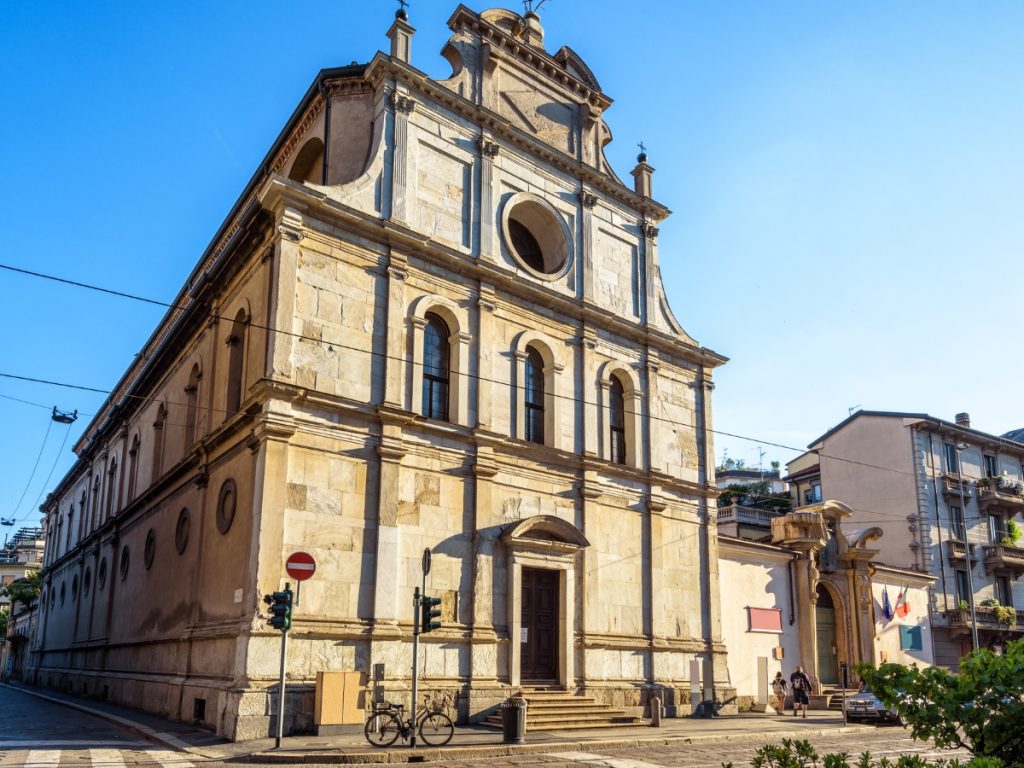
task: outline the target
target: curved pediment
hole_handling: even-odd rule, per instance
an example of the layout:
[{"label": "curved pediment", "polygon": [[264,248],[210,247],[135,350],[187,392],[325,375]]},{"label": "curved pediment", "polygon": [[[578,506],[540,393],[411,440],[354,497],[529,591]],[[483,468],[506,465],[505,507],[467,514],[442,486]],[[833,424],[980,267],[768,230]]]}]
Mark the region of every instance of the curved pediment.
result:
[{"label": "curved pediment", "polygon": [[549,515],[537,515],[520,520],[512,525],[503,532],[500,538],[505,544],[547,542],[570,546],[574,548],[584,548],[590,546],[589,542],[577,527],[559,518]]}]

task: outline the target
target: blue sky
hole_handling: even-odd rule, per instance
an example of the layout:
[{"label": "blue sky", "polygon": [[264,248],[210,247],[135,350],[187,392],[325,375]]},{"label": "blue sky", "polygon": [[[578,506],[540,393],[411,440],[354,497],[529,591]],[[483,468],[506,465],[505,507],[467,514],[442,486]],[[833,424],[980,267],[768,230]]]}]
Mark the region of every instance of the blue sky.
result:
[{"label": "blue sky", "polygon": [[[549,52],[567,43],[583,56],[615,103],[606,116],[615,137],[607,155],[626,180],[640,140],[648,147],[657,198],[676,213],[661,226],[659,248],[667,291],[679,320],[701,343],[733,359],[717,373],[716,429],[800,447],[846,416],[850,407],[921,411],[948,418],[966,409],[978,428],[998,433],[1024,425],[1019,396],[1024,369],[1019,339],[1024,240],[1024,50],[1019,43],[1024,7],[1021,3],[644,2],[550,0],[541,10]],[[0,209],[6,235],[1,262],[165,300],[171,300],[319,68],[369,60],[383,46],[396,4],[384,0],[327,2],[101,3],[44,2],[0,5],[0,133],[5,163]],[[0,271],[0,372],[109,389],[163,315],[157,308]],[[41,452],[50,406],[94,414],[103,395],[0,379],[0,484],[6,497],[0,515],[35,522],[37,501],[73,462],[69,448],[87,422],[52,427]],[[454,2],[413,0],[413,64],[438,78],[448,75],[441,51]],[[718,437],[717,452],[757,463],[757,442]],[[766,461],[795,455],[767,445]]]}]

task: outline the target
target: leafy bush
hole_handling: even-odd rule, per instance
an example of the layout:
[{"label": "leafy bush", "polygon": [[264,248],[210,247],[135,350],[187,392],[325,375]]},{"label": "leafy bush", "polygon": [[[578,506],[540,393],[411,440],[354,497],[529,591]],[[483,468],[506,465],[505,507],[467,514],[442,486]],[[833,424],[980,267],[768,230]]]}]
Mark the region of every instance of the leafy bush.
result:
[{"label": "leafy bush", "polygon": [[[1024,768],[1024,640],[1007,643],[1002,657],[982,648],[961,659],[959,675],[938,667],[922,669],[887,663],[876,669],[869,664],[856,668],[862,679],[885,705],[896,710],[907,723],[915,739],[932,740],[937,746],[945,748],[959,747],[966,749],[976,758],[994,758],[1008,768]],[[971,762],[972,768],[991,764]]]},{"label": "leafy bush", "polygon": [[28,575],[13,582],[0,589],[5,594],[10,597],[13,603],[21,603],[24,607],[29,608],[39,595],[41,590],[40,579],[40,575],[38,570],[32,570]]},{"label": "leafy bush", "polygon": [[[841,752],[819,755],[807,740],[782,739],[781,745],[766,745],[757,750],[751,764],[752,768],[819,768],[861,768],[1004,768],[1003,762],[995,758],[976,757],[965,763],[956,759],[948,760],[939,759],[931,762],[919,755],[902,755],[895,762],[885,756],[875,761],[869,751],[862,752],[857,760],[851,764],[849,753]],[[722,768],[734,768],[733,762],[722,762]]]}]

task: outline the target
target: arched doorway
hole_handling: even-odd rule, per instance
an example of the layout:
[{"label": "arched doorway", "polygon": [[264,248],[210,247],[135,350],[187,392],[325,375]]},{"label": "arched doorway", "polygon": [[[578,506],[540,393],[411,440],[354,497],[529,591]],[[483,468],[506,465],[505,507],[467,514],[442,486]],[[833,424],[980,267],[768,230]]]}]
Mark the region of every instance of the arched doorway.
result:
[{"label": "arched doorway", "polygon": [[821,685],[835,685],[839,684],[838,663],[838,653],[836,615],[836,607],[829,591],[824,585],[818,584],[816,589],[817,599],[815,618],[817,645],[817,664],[819,681]]}]

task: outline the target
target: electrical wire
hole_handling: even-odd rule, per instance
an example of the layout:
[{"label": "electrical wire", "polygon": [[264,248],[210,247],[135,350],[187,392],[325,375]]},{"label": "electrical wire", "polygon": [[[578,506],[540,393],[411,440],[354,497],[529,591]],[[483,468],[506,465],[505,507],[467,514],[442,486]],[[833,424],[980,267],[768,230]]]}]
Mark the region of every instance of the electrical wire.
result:
[{"label": "electrical wire", "polygon": [[15,520],[17,520],[17,514],[20,509],[26,495],[37,470],[42,456],[53,424],[52,420],[47,419],[47,427],[42,444],[36,457],[35,462],[25,487],[13,511]]},{"label": "electrical wire", "polygon": [[[24,275],[131,300],[172,309],[183,310],[190,305],[180,305],[105,287],[0,263],[0,269]],[[280,329],[250,321],[249,327],[272,333],[292,337],[305,342],[348,350],[406,364],[418,364],[406,358],[374,350],[363,349],[327,339],[313,337],[301,333]],[[114,394],[112,390],[1,372],[0,377],[109,395]],[[827,454],[818,451],[818,457],[875,470],[917,478],[915,473],[859,460]],[[718,429],[706,428],[709,433],[782,449],[803,454],[806,449]],[[467,372],[462,375],[480,382],[484,382],[503,387],[520,387],[521,385]],[[601,407],[598,402],[567,395],[551,393],[553,396],[575,404],[586,406]],[[677,428],[684,427],[696,431],[696,426],[682,424],[667,418],[648,413],[646,419],[668,423]],[[209,318],[234,322],[235,319],[209,312]],[[126,395],[130,399],[148,400],[150,396]],[[163,400],[168,405],[186,406],[185,403]],[[225,409],[205,408],[213,413],[226,413]],[[903,515],[892,513],[892,519],[901,519]]]}]

